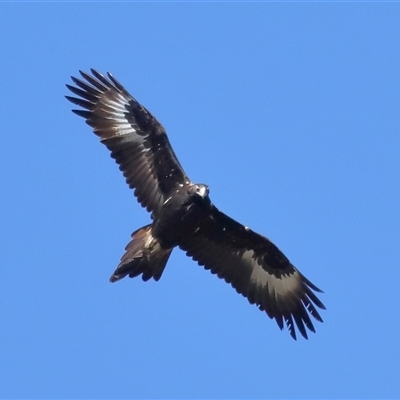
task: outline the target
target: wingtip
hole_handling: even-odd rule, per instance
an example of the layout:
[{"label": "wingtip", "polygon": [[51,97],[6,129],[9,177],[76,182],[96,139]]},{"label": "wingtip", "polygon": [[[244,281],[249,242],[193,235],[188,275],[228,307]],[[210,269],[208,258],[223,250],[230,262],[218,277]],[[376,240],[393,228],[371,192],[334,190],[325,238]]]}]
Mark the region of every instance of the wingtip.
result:
[{"label": "wingtip", "polygon": [[93,76],[100,80],[101,81],[105,80],[106,79],[104,75],[95,69],[94,68],[90,68],[90,70]]},{"label": "wingtip", "polygon": [[84,71],[80,69],[79,72],[79,73],[83,78],[85,75],[86,73],[86,75],[88,74]]},{"label": "wingtip", "polygon": [[74,97],[67,95],[63,96],[69,101],[75,104],[77,104],[75,103],[79,100]]},{"label": "wingtip", "polygon": [[114,274],[110,276],[109,281],[111,283],[113,283],[121,279],[121,277],[117,276],[119,275]]},{"label": "wingtip", "polygon": [[286,316],[285,317],[285,323],[289,332],[291,337],[295,340],[297,341],[297,337],[295,328],[292,316],[290,315]]},{"label": "wingtip", "polygon": [[123,86],[112,74],[113,73],[107,72],[107,75],[108,77],[112,82],[119,90],[127,92],[126,91],[126,90]]}]

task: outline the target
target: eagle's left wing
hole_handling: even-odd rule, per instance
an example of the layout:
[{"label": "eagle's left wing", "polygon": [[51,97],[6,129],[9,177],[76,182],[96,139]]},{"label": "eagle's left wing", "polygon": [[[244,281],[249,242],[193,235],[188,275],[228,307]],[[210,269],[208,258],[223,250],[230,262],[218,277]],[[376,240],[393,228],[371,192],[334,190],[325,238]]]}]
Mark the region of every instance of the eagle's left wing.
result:
[{"label": "eagle's left wing", "polygon": [[280,250],[269,240],[235,221],[212,206],[212,211],[208,210],[200,217],[197,232],[192,236],[184,238],[179,247],[201,265],[229,283],[252,304],[256,304],[260,310],[265,311],[271,319],[275,319],[281,330],[285,322],[291,336],[296,339],[295,324],[303,337],[307,338],[306,326],[310,331],[315,332],[313,324],[310,318],[310,313],[317,321],[323,321],[314,305],[322,309],[326,308],[313,292],[322,292],[297,270]]},{"label": "eagle's left wing", "polygon": [[134,189],[134,193],[140,204],[155,215],[162,209],[164,202],[172,192],[190,181],[180,164],[173,150],[163,126],[158,121],[147,109],[137,102],[119,82],[109,73],[107,77],[91,68],[91,74],[80,71],[83,79],[72,77],[75,86],[67,85],[68,89],[77,97],[65,96],[70,101],[84,110],[72,110],[78,115],[84,118],[104,145],[111,151],[111,155],[117,162],[130,188]]}]

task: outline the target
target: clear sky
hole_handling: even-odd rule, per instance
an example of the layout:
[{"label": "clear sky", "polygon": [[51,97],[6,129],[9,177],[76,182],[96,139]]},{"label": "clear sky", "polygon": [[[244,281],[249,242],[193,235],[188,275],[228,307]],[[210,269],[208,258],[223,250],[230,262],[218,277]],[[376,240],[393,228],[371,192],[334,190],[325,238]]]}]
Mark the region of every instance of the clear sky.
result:
[{"label": "clear sky", "polygon": [[[1,60],[1,148],[0,152],[1,206],[0,397],[59,398],[281,398],[400,397],[400,289],[400,3],[176,3],[3,3],[0,7]],[[109,279],[133,231],[149,222],[149,215],[139,206],[108,153],[81,118],[71,114],[71,105],[64,99],[71,76],[92,67],[112,74],[163,123],[183,167],[194,182],[208,183],[213,204],[237,220],[270,238],[310,280],[325,291],[320,297],[326,305],[323,324],[315,322],[317,333],[296,341],[226,284],[175,249],[160,282],[143,282],[137,278],[110,284]]]}]

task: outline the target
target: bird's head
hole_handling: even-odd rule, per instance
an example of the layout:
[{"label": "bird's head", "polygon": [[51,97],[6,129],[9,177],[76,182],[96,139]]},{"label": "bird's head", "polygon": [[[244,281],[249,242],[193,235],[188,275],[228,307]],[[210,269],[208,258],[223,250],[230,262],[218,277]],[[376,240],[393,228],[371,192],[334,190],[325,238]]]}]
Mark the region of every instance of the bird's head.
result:
[{"label": "bird's head", "polygon": [[209,193],[209,188],[207,185],[203,184],[195,184],[194,187],[194,193],[204,199],[204,198],[208,197]]},{"label": "bird's head", "polygon": [[190,209],[193,205],[210,204],[210,200],[208,196],[209,192],[208,186],[204,184],[197,184],[191,183],[180,190],[185,190],[185,203]]}]

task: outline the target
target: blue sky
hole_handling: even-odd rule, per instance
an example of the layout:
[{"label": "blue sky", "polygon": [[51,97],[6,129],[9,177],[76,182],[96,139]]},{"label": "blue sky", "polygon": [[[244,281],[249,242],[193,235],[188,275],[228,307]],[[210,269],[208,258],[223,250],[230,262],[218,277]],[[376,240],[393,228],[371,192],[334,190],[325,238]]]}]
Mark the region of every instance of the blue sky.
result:
[{"label": "blue sky", "polygon": [[[2,186],[0,235],[2,246],[0,319],[0,398],[283,398],[400,397],[399,241],[400,193],[400,4],[393,3],[5,3],[0,5],[1,59],[1,140],[0,175]],[[133,231],[149,222],[148,214],[137,204],[114,162],[83,120],[72,114],[64,95],[71,76],[92,67],[110,72],[163,123],[182,165],[193,181],[209,184],[213,203],[227,214],[272,239],[310,280],[324,290],[321,300],[328,306],[310,339],[294,341],[271,320],[225,284],[175,249],[159,283],[127,279],[111,285],[108,281]]]}]

